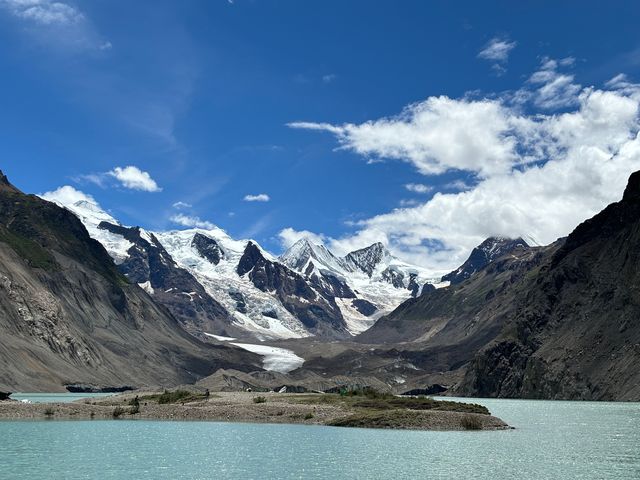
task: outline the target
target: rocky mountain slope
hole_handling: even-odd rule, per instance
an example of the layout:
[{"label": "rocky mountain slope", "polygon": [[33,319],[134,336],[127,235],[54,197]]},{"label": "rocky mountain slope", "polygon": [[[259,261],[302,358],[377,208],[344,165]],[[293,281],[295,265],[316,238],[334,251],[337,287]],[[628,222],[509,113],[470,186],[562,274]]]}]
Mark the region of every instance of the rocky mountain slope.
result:
[{"label": "rocky mountain slope", "polygon": [[380,243],[340,258],[332,254],[326,247],[302,240],[276,259],[252,240],[235,240],[219,228],[149,232],[137,227],[124,227],[95,203],[84,200],[73,203],[54,197],[47,197],[73,212],[83,221],[91,236],[103,244],[127,278],[145,288],[152,297],[170,310],[193,335],[207,334],[264,339],[300,338],[312,335],[335,339],[346,338],[366,330],[382,315],[390,311],[406,299],[418,294],[429,279],[423,270],[394,259]]},{"label": "rocky mountain slope", "polygon": [[426,290],[417,298],[408,300],[355,339],[363,346],[345,346],[333,356],[310,356],[305,367],[314,370],[329,369],[332,373],[374,375],[396,383],[396,389],[423,387],[435,381],[447,384],[451,393],[470,396],[526,398],[608,400],[636,400],[640,399],[640,280],[640,171],[631,176],[622,200],[580,225],[566,238],[545,247],[527,247],[519,240],[501,244],[516,247],[503,250],[503,254],[490,256],[490,262],[477,268],[477,258],[472,258],[456,272],[476,270],[461,281],[453,280],[448,288]]},{"label": "rocky mountain slope", "polygon": [[562,398],[639,400],[640,393],[640,268],[640,171],[631,176],[621,201],[610,205],[597,215],[578,226],[558,248],[548,252],[540,266],[522,286],[508,317],[496,339],[478,353],[469,367],[458,391],[469,395],[540,398]]},{"label": "rocky mountain slope", "polygon": [[61,391],[65,384],[124,385],[174,385],[197,380],[222,368],[234,367],[244,371],[259,370],[260,358],[247,352],[227,346],[208,345],[187,334],[171,314],[153,301],[147,293],[122,275],[102,245],[91,238],[82,223],[69,211],[32,195],[25,195],[10,184],[0,171],[0,388],[12,391]]},{"label": "rocky mountain slope", "polygon": [[469,278],[475,273],[483,268],[496,259],[508,254],[517,249],[526,249],[530,247],[522,238],[512,239],[501,237],[490,237],[478,246],[474,248],[469,257],[459,268],[442,277],[442,281],[447,281],[453,284],[458,284]]}]

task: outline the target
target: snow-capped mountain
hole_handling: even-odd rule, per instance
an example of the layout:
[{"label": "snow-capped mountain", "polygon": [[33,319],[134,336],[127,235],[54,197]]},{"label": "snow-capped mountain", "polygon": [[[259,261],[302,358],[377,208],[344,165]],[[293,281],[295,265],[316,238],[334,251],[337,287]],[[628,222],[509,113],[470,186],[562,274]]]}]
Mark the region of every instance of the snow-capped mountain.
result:
[{"label": "snow-capped mountain", "polygon": [[526,241],[521,238],[511,239],[512,238],[494,236],[488,238],[479,245],[473,249],[468,259],[457,269],[443,276],[441,280],[450,282],[452,284],[457,284],[467,279],[476,272],[492,262],[496,259],[511,252],[516,249],[520,248],[525,249],[530,248]]},{"label": "snow-capped mountain", "polygon": [[196,335],[211,334],[260,338],[291,338],[315,335],[333,338],[343,338],[365,331],[381,316],[412,296],[417,296],[425,283],[430,281],[422,269],[402,262],[395,258],[379,243],[339,258],[324,246],[300,240],[277,259],[252,240],[234,240],[221,228],[176,230],[160,232],[150,232],[138,227],[124,227],[96,203],[88,200],[63,203],[63,198],[49,198],[69,209],[81,219],[92,237],[103,245],[130,281],[137,283],[159,302],[169,308],[187,330]]},{"label": "snow-capped mountain", "polygon": [[359,333],[367,329],[381,316],[387,313],[412,296],[418,296],[424,283],[435,283],[422,268],[403,262],[391,255],[381,242],[350,253],[343,257],[338,257],[322,245],[314,244],[306,239],[301,239],[289,248],[280,258],[281,262],[304,275],[311,283],[332,290],[351,333]]}]

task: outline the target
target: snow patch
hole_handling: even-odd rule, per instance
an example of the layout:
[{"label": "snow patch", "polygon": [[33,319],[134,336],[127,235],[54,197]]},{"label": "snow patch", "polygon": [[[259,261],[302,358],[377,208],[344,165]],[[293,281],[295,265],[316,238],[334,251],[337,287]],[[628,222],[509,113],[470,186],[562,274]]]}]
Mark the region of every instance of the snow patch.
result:
[{"label": "snow patch", "polygon": [[152,296],[155,292],[154,288],[151,286],[151,282],[149,281],[142,283],[138,283],[138,285],[148,293]]}]

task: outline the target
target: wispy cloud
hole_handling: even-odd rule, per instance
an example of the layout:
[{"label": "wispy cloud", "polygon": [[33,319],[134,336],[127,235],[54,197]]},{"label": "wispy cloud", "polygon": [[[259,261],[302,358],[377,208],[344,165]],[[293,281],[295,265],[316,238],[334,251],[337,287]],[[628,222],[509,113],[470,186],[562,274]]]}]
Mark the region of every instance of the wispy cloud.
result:
[{"label": "wispy cloud", "polygon": [[494,37],[488,42],[478,54],[478,58],[492,62],[492,69],[495,71],[497,75],[502,75],[506,70],[505,66],[508,61],[510,53],[516,46],[517,42],[508,40],[508,39],[498,37]]},{"label": "wispy cloud", "polygon": [[243,200],[247,202],[269,202],[270,200],[270,196],[264,193],[254,195],[250,194],[244,196]]},{"label": "wispy cloud", "polygon": [[332,73],[330,74],[326,74],[322,76],[322,81],[327,84],[330,83],[331,83],[337,79],[337,75]]},{"label": "wispy cloud", "polygon": [[578,97],[582,89],[581,85],[574,83],[574,75],[558,72],[560,66],[567,67],[573,65],[575,60],[572,56],[557,60],[546,57],[542,59],[540,68],[530,76],[529,83],[535,86],[536,88],[532,95],[534,103],[539,107],[546,109],[555,109],[579,104]]},{"label": "wispy cloud", "polygon": [[172,204],[172,206],[173,208],[178,209],[183,209],[192,208],[192,204],[186,202],[180,201],[178,201]]},{"label": "wispy cloud", "polygon": [[409,191],[414,193],[418,193],[422,194],[427,193],[433,190],[433,188],[434,187],[423,184],[412,183],[408,183],[403,186]]},{"label": "wispy cloud", "polygon": [[85,16],[76,8],[69,4],[57,1],[41,0],[0,0],[0,6],[5,6],[14,16],[24,19],[32,21],[37,24],[44,25],[51,25],[55,24],[62,25],[70,25],[79,23],[85,20]]},{"label": "wispy cloud", "polygon": [[112,48],[111,43],[103,38],[98,33],[92,23],[79,8],[67,2],[51,0],[0,0],[0,7],[30,28],[24,29],[45,48],[56,49],[61,52],[76,52],[86,50],[103,51]]}]

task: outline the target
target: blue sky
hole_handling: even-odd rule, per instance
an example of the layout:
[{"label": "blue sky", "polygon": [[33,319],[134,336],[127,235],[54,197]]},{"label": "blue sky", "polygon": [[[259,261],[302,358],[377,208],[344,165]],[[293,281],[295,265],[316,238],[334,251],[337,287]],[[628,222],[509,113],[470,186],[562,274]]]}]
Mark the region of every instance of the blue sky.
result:
[{"label": "blue sky", "polygon": [[[486,2],[282,1],[221,0],[182,2],[0,0],[0,166],[23,191],[43,193],[67,184],[90,195],[123,223],[157,229],[177,228],[176,215],[215,223],[237,237],[253,237],[275,253],[301,235],[309,235],[342,252],[381,239],[399,256],[440,270],[456,264],[487,234],[526,235],[542,244],[567,233],[579,222],[620,196],[627,174],[640,166],[635,147],[640,70],[639,3],[631,2],[537,2]],[[596,142],[597,120],[610,115],[610,131]],[[497,131],[482,131],[484,125],[497,125]],[[568,162],[545,168],[549,160]],[[558,183],[558,172],[572,180]],[[547,205],[534,217],[529,211]]]}]

